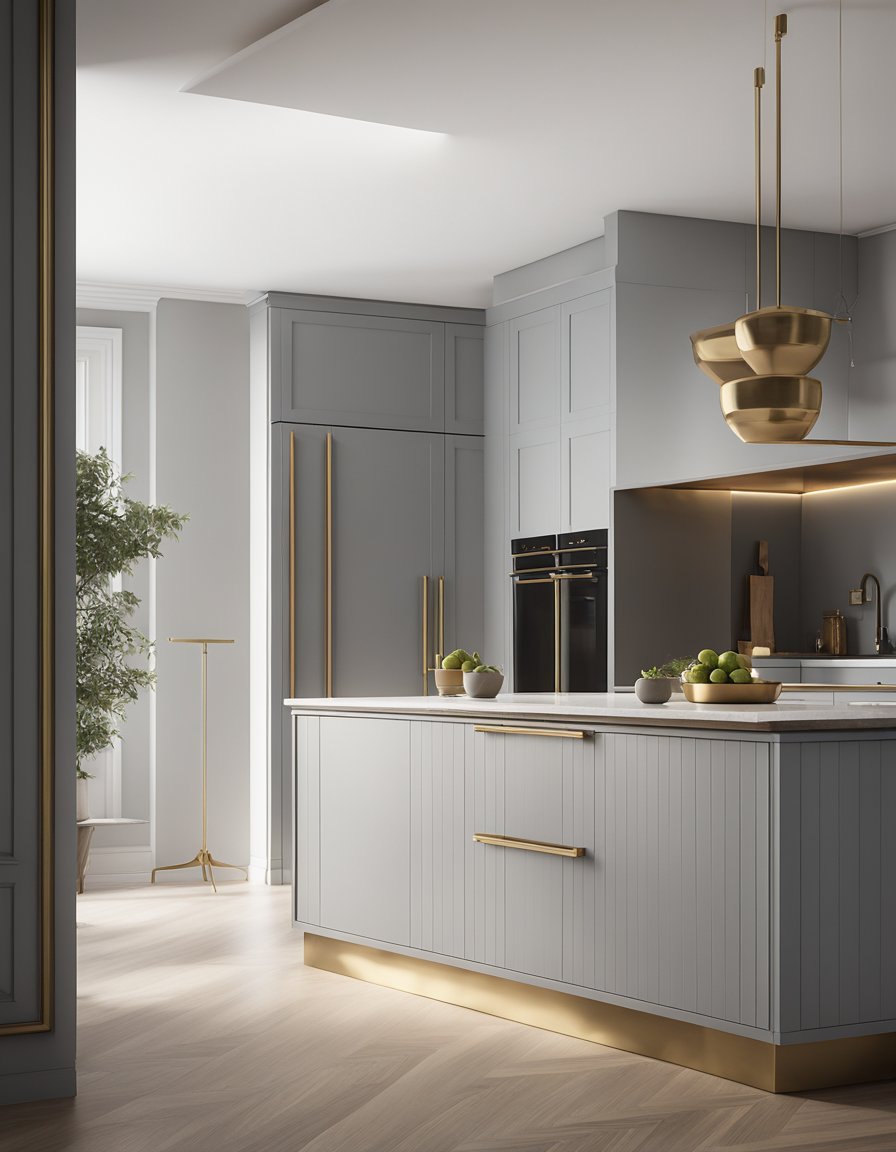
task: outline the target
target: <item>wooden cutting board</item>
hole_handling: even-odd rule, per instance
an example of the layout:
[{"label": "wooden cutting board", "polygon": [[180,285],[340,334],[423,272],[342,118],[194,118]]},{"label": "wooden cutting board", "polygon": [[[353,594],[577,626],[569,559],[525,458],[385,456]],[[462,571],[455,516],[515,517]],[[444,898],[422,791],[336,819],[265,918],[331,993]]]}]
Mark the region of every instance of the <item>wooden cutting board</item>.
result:
[{"label": "wooden cutting board", "polygon": [[766,541],[759,541],[759,568],[762,575],[748,575],[748,599],[751,642],[755,646],[767,646],[771,652],[775,652],[774,623],[774,577],[768,575],[768,547]]}]

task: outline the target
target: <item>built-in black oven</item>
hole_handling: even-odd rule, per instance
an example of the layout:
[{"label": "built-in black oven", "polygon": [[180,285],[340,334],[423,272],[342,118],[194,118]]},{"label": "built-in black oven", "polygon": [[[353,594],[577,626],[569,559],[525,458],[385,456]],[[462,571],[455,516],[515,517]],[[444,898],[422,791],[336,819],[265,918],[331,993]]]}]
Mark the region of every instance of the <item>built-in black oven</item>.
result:
[{"label": "built-in black oven", "polygon": [[513,638],[514,690],[518,692],[605,692],[607,688],[607,529],[518,539],[511,546],[514,616]]}]

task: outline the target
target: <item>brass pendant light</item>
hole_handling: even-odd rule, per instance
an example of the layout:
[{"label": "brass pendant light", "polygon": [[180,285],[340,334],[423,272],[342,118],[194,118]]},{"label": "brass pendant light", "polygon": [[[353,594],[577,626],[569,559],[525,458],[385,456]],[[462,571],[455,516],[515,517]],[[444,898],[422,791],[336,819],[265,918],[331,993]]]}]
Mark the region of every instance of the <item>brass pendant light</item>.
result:
[{"label": "brass pendant light", "polygon": [[756,220],[756,309],[732,322],[694,333],[690,337],[696,364],[720,386],[720,404],[727,424],[743,442],[758,444],[849,444],[855,446],[893,446],[889,441],[806,440],[821,411],[822,382],[807,375],[820,361],[828,348],[834,317],[819,310],[781,305],[781,43],[787,32],[787,15],[782,13],[775,18],[776,79],[776,304],[763,308],[761,304],[761,92],[765,79],[765,69],[754,69],[755,202]]}]

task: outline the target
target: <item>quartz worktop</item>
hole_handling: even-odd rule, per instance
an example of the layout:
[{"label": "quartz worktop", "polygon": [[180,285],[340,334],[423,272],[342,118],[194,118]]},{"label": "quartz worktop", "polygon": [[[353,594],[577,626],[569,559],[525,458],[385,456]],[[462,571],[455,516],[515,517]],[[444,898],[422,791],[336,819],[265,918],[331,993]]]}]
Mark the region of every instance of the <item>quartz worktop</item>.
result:
[{"label": "quartz worktop", "polygon": [[896,709],[877,704],[832,706],[786,700],[786,694],[774,705],[710,705],[689,703],[677,692],[665,705],[644,705],[631,693],[618,692],[603,694],[502,694],[490,701],[461,696],[445,697],[438,696],[287,699],[284,704],[296,713],[372,714],[471,719],[486,722],[492,721],[638,725],[701,728],[751,729],[758,731],[798,731],[896,728]]}]

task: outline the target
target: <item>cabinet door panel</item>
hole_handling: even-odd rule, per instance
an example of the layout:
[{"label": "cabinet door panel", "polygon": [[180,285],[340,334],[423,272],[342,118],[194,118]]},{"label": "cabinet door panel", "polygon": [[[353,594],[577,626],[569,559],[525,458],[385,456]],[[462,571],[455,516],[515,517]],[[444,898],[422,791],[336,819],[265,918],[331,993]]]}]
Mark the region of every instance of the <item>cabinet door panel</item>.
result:
[{"label": "cabinet door panel", "polygon": [[445,324],[445,430],[450,433],[483,435],[484,411],[484,361],[483,342],[484,330],[481,326]]},{"label": "cabinet door panel", "polygon": [[510,536],[527,536],[556,532],[560,513],[560,495],[559,491],[560,459],[559,428],[516,435],[510,438]]},{"label": "cabinet door panel", "polygon": [[559,309],[553,306],[510,321],[510,432],[526,428],[558,423],[560,414]]},{"label": "cabinet door panel", "polygon": [[611,473],[611,431],[607,428],[594,427],[596,421],[578,424],[563,424],[562,431],[563,514],[561,522],[565,531],[585,530],[609,527]]},{"label": "cabinet door panel", "polygon": [[612,290],[604,290],[563,305],[561,312],[562,419],[591,417],[612,408]]},{"label": "cabinet door panel", "polygon": [[272,339],[277,341],[282,388],[282,419],[318,424],[360,425],[368,427],[439,431],[444,427],[444,324],[436,322],[384,317],[279,309],[272,314]]},{"label": "cabinet door panel", "polygon": [[484,504],[484,455],[482,438],[467,436],[446,436],[445,441],[445,536],[446,624],[445,647],[449,652],[460,645],[470,651],[479,650],[485,659],[493,662],[503,658],[500,651],[490,655],[485,649],[484,632],[483,514]]},{"label": "cabinet door panel", "polygon": [[[333,649],[334,691],[337,696],[418,695],[422,692],[422,624],[421,577],[444,571],[444,436],[404,432],[334,428],[332,454],[333,560]],[[430,599],[430,661],[434,655],[432,643],[436,600]]]},{"label": "cabinet door panel", "polygon": [[410,757],[409,744],[410,722],[394,720],[325,717],[320,720],[320,917],[324,927],[406,946],[410,938]]}]

